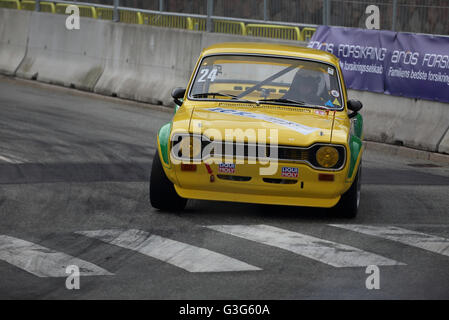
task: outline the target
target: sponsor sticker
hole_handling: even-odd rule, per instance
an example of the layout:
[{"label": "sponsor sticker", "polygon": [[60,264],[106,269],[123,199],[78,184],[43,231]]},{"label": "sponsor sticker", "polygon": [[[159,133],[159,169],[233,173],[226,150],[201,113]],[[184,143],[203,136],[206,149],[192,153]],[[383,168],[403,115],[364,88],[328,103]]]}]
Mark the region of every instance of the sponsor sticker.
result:
[{"label": "sponsor sticker", "polygon": [[341,105],[338,100],[337,98],[336,98],[333,103],[334,105],[341,106]]},{"label": "sponsor sticker", "polygon": [[334,106],[331,100],[328,100],[325,104],[325,106],[331,107],[335,107]]},{"label": "sponsor sticker", "polygon": [[338,98],[340,96],[338,91],[336,90],[331,90],[331,95],[336,98]]},{"label": "sponsor sticker", "polygon": [[334,69],[332,68],[328,68],[328,74],[333,75],[334,75]]},{"label": "sponsor sticker", "polygon": [[282,167],[282,177],[295,178],[299,177],[298,176],[298,168],[290,167]]},{"label": "sponsor sticker", "polygon": [[304,135],[307,135],[319,130],[319,128],[310,127],[294,122],[280,118],[275,117],[264,114],[258,113],[254,113],[250,112],[224,108],[217,107],[215,108],[206,109],[206,110],[219,113],[249,118],[266,121],[275,124],[285,127],[300,133]]},{"label": "sponsor sticker", "polygon": [[224,163],[220,163],[219,165],[218,172],[221,173],[234,174],[235,172],[235,164]]}]

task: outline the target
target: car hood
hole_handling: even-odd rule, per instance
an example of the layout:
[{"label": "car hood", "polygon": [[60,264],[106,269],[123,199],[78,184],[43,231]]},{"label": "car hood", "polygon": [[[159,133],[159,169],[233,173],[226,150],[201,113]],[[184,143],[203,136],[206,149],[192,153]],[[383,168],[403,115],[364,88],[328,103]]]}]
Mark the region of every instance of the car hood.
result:
[{"label": "car hood", "polygon": [[244,141],[253,142],[260,141],[260,135],[262,131],[273,141],[277,133],[278,144],[283,145],[308,146],[316,142],[330,143],[331,139],[334,115],[334,111],[330,111],[307,108],[295,108],[275,105],[262,105],[222,103],[218,103],[207,107],[195,107],[192,113],[190,124],[190,132],[204,135],[215,140],[234,140],[231,135],[238,135],[243,136]]}]

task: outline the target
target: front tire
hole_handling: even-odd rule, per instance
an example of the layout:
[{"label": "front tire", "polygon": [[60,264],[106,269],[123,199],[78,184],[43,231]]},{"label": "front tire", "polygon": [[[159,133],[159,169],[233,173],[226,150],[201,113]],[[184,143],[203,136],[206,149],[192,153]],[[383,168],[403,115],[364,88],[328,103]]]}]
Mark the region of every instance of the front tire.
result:
[{"label": "front tire", "polygon": [[343,218],[355,218],[357,215],[360,202],[361,190],[362,165],[360,162],[359,166],[358,171],[354,180],[350,188],[342,195],[340,200],[338,204],[337,204],[335,208],[339,216]]},{"label": "front tire", "polygon": [[161,210],[172,211],[180,211],[184,209],[187,203],[187,199],[180,197],[177,193],[172,182],[168,179],[163,169],[160,159],[158,151],[156,151],[153,161],[151,171],[150,181],[149,186],[149,194],[150,202],[153,207]]}]

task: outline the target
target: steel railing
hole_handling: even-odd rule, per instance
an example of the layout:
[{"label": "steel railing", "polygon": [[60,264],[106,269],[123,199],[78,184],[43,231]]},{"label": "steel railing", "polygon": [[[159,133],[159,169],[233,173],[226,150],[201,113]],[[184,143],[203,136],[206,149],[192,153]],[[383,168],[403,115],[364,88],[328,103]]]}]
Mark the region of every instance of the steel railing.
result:
[{"label": "steel railing", "polygon": [[[70,5],[77,5],[80,10],[80,16],[90,18],[98,19],[113,20],[116,12],[118,17],[118,21],[125,23],[148,25],[171,28],[176,28],[199,31],[206,31],[247,36],[265,37],[291,40],[308,41],[316,30],[317,25],[253,20],[255,19],[242,19],[220,16],[178,13],[152,10],[146,10],[127,7],[97,4],[84,2],[66,1],[4,0],[0,0],[0,7],[24,10],[34,10],[59,14],[65,14],[66,8]],[[210,30],[208,30],[208,20],[210,24]]]},{"label": "steel railing", "polygon": [[[54,9],[47,3],[59,3],[74,4],[95,8],[99,18],[113,20],[115,11],[118,19],[123,22],[148,24],[160,26],[236,34],[245,34],[247,24],[259,24],[279,26],[290,26],[300,28],[300,38],[304,40],[309,39],[318,25],[328,25],[365,28],[365,21],[368,15],[364,12],[369,4],[378,6],[380,13],[380,28],[389,30],[418,33],[449,35],[449,0],[420,1],[416,0],[268,0],[243,0],[237,7],[233,1],[223,0],[187,0],[174,2],[166,0],[149,0],[138,3],[144,8],[130,8],[138,2],[130,0],[96,0],[96,2],[110,3],[114,2],[117,6],[92,3],[88,0],[72,1],[55,0],[38,1],[42,6],[26,4],[32,0],[0,0],[0,6],[10,8],[32,9],[50,12]],[[89,9],[84,9],[83,16],[92,16]],[[134,10],[141,13],[142,19],[137,14],[125,13]],[[267,28],[260,28],[256,33],[263,34]],[[302,30],[309,27],[313,30]],[[281,35],[288,33],[286,29]]]}]

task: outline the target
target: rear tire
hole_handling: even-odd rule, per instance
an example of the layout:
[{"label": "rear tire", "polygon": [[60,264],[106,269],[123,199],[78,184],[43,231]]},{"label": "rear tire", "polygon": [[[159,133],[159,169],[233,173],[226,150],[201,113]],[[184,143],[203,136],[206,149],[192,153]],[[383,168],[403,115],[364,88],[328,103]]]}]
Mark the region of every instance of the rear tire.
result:
[{"label": "rear tire", "polygon": [[172,182],[168,179],[163,169],[160,159],[158,151],[156,151],[153,161],[151,171],[150,181],[149,186],[149,194],[150,202],[153,207],[161,210],[172,211],[180,211],[184,209],[187,203],[187,199],[180,197],[177,193]]},{"label": "rear tire", "polygon": [[342,195],[340,200],[338,204],[337,204],[335,208],[339,216],[343,218],[355,218],[357,215],[360,202],[361,190],[362,165],[360,162],[359,166],[358,171],[351,187]]}]

